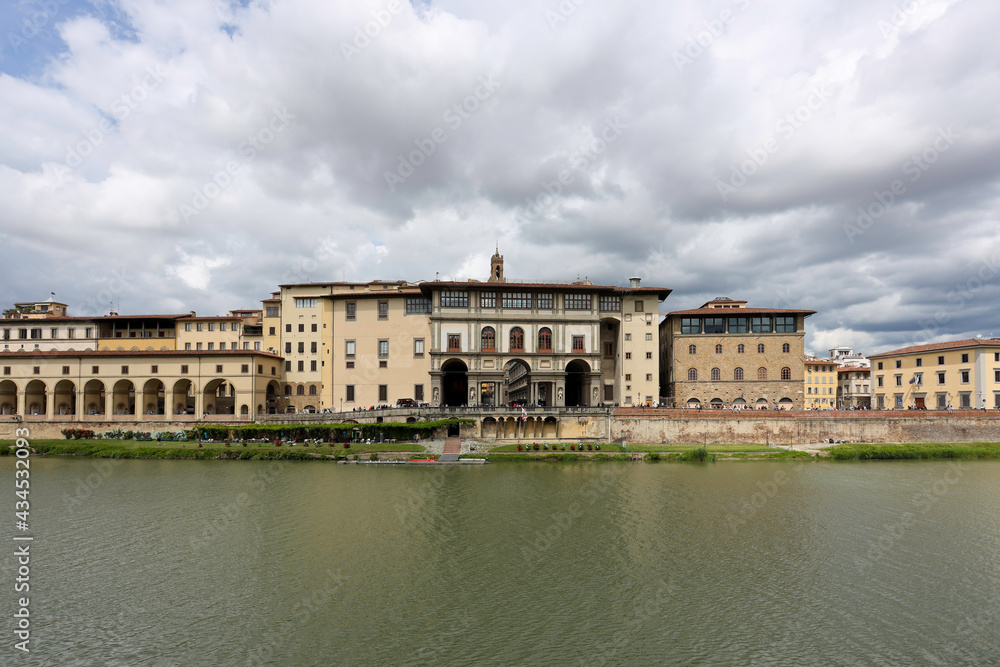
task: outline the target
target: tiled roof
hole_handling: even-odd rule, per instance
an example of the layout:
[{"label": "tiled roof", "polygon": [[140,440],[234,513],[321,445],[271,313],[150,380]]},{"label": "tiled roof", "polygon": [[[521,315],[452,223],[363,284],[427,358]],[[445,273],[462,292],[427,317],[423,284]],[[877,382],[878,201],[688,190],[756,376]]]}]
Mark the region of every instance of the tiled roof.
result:
[{"label": "tiled roof", "polygon": [[625,294],[642,293],[653,293],[662,294],[663,300],[672,292],[670,288],[614,286],[578,283],[527,283],[517,282],[493,283],[482,281],[471,282],[467,281],[428,281],[420,284],[421,290],[426,293],[434,289],[451,288],[475,288],[481,290],[515,291],[519,289],[529,289],[533,291],[556,290],[590,291],[595,292],[616,292]]},{"label": "tiled roof", "polygon": [[41,358],[64,357],[105,357],[128,356],[148,357],[159,356],[200,356],[214,357],[263,356],[283,359],[280,355],[258,350],[95,350],[76,350],[72,351],[64,350],[41,350],[19,351],[0,351],[0,358]]},{"label": "tiled roof", "polygon": [[868,356],[871,358],[877,358],[913,354],[962,348],[979,347],[1000,347],[1000,339],[982,339],[973,338],[955,341],[911,346]]},{"label": "tiled roof", "polygon": [[793,309],[759,308],[697,308],[688,310],[669,312],[666,316],[707,315],[712,315],[722,317],[737,317],[743,315],[766,314],[804,314],[808,316],[817,312],[813,310]]}]

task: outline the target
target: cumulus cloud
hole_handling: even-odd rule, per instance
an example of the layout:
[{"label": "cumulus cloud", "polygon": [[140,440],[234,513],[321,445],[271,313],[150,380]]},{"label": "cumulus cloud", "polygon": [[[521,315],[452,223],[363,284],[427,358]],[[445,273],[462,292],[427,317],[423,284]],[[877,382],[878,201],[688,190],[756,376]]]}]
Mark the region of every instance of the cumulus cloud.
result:
[{"label": "cumulus cloud", "polygon": [[[1000,5],[949,0],[757,2],[746,0],[599,3],[522,0],[499,4],[454,0],[275,1],[117,0],[93,4],[70,0],[45,17],[25,1],[4,19],[8,37],[0,56],[0,254],[8,302],[56,293],[73,304],[103,304],[114,282],[122,312],[223,311],[258,303],[281,283],[322,280],[485,278],[494,244],[500,244],[510,278],[625,283],[630,275],[674,290],[664,310],[688,309],[721,294],[745,299],[752,305],[813,308],[806,348],[815,353],[844,343],[870,353],[909,343],[1000,331],[993,304],[1000,295],[999,165],[1000,46],[990,28],[1000,20]],[[26,39],[24,20],[42,24]]]}]

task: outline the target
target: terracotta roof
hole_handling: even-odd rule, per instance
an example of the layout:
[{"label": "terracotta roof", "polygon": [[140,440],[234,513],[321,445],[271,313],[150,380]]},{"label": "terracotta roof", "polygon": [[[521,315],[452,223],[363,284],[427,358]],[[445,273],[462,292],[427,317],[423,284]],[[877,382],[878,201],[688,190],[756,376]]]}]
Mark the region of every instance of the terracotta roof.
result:
[{"label": "terracotta roof", "polygon": [[457,288],[500,291],[517,291],[522,289],[533,291],[574,291],[609,292],[625,294],[642,293],[653,293],[662,294],[661,300],[665,299],[673,291],[668,288],[615,286],[575,283],[523,283],[519,282],[501,283],[493,283],[482,281],[471,282],[467,281],[428,281],[420,284],[421,292],[428,293],[436,289]]},{"label": "terracotta roof", "polygon": [[249,350],[119,350],[81,350],[71,351],[55,350],[49,351],[41,350],[19,351],[0,351],[0,358],[15,358],[94,357],[137,356],[153,357],[158,356],[234,357],[241,356],[263,356],[283,360],[282,356],[263,351]]},{"label": "terracotta roof", "polygon": [[766,314],[804,314],[808,316],[818,312],[813,310],[793,309],[759,308],[734,308],[730,309],[714,308],[698,308],[688,310],[668,312],[666,317],[682,315],[711,315],[721,317],[737,317],[743,315]]},{"label": "terracotta roof", "polygon": [[872,370],[868,367],[860,366],[846,366],[838,368],[838,373],[852,372],[859,371],[865,371],[869,372]]},{"label": "terracotta roof", "polygon": [[867,358],[876,358],[920,353],[962,348],[979,347],[1000,347],[1000,339],[995,338],[991,339],[981,339],[973,338],[954,341],[912,346],[889,351],[877,354],[871,355]]}]

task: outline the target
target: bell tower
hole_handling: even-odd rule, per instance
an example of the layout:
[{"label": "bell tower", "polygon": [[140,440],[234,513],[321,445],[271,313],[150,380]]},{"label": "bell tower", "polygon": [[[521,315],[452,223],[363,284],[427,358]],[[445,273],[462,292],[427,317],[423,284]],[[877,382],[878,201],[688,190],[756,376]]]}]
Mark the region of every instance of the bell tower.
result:
[{"label": "bell tower", "polygon": [[502,283],[506,282],[503,273],[503,256],[499,254],[498,245],[495,253],[491,259],[491,274],[488,282],[497,282]]}]

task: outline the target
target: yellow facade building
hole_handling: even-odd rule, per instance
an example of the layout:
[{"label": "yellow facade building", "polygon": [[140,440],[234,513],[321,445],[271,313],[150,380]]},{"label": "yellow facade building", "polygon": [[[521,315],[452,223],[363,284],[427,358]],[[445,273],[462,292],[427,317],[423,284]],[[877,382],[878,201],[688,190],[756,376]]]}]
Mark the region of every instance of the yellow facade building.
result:
[{"label": "yellow facade building", "polygon": [[870,356],[872,383],[873,409],[1000,409],[1000,339],[972,339],[907,347]]},{"label": "yellow facade building", "polygon": [[813,357],[806,357],[804,364],[804,407],[808,410],[828,410],[836,408],[837,387],[838,379],[838,365],[836,361]]}]

